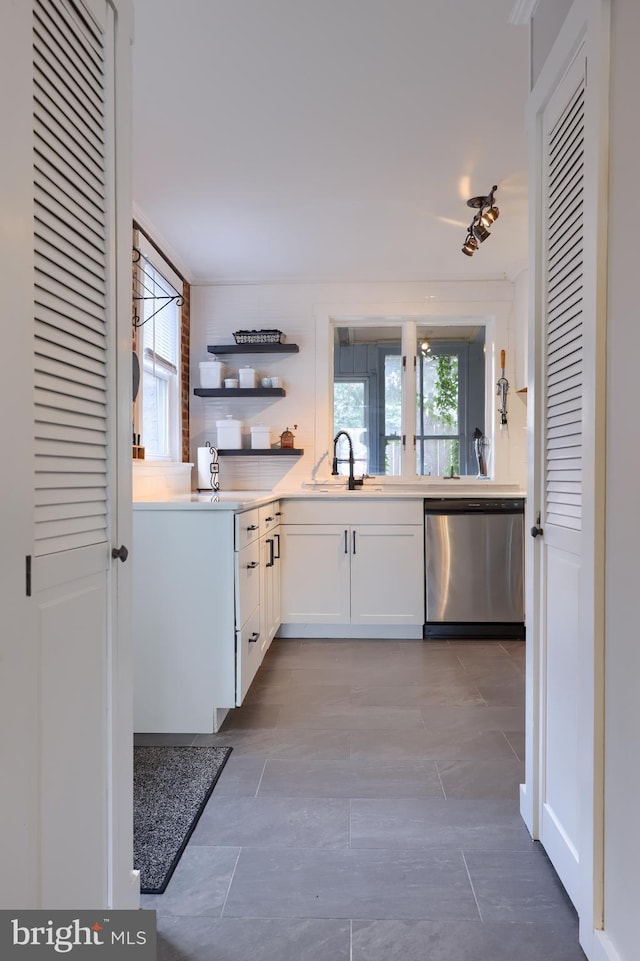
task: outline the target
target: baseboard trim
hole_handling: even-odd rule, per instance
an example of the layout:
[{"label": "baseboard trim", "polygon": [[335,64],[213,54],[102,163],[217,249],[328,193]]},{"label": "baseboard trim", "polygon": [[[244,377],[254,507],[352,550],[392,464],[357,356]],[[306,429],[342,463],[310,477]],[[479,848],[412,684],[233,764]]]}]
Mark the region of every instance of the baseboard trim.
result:
[{"label": "baseboard trim", "polygon": [[623,959],[614,947],[606,932],[602,930],[593,931],[592,952],[586,954],[590,961],[623,961]]},{"label": "baseboard trim", "polygon": [[304,638],[333,639],[339,638],[352,639],[423,639],[423,625],[354,625],[314,624],[281,624],[276,636],[284,638]]}]

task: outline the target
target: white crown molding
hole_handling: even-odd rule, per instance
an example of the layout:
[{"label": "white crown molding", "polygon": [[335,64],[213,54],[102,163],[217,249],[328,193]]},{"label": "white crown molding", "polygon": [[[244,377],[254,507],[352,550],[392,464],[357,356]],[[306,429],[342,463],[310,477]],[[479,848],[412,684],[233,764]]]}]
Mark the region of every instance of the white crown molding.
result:
[{"label": "white crown molding", "polygon": [[523,25],[528,24],[536,10],[539,0],[514,0],[512,9],[508,22],[513,25]]},{"label": "white crown molding", "polygon": [[182,275],[188,284],[193,285],[195,281],[195,276],[191,270],[175,252],[171,246],[165,239],[162,234],[145,215],[145,214],[134,200],[132,207],[133,207],[133,218],[140,226],[153,240],[153,241],[162,252],[165,259],[169,260]]}]

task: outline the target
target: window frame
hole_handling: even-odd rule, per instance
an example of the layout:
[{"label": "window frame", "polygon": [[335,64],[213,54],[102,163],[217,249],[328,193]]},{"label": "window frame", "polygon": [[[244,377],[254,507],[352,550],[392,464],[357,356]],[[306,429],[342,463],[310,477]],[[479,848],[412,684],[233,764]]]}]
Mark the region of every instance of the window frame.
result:
[{"label": "window frame", "polygon": [[[508,350],[511,304],[507,299],[488,302],[439,302],[433,297],[434,302],[425,309],[425,304],[401,303],[386,303],[377,309],[375,304],[324,307],[316,312],[316,336],[318,347],[326,348],[327,365],[321,353],[317,354],[316,364],[319,402],[326,397],[326,415],[320,407],[316,456],[319,462],[331,451],[333,442],[333,404],[334,328],[343,326],[386,327],[397,326],[401,334],[403,365],[403,381],[401,470],[399,475],[375,474],[376,479],[387,485],[412,482],[429,483],[437,475],[417,475],[417,447],[413,439],[417,432],[416,399],[418,329],[423,326],[438,327],[483,326],[485,330],[485,362],[484,415],[485,430],[492,444],[491,478],[498,481],[508,470],[508,453],[496,426],[496,406],[492,388],[499,374],[497,357],[503,344]],[[467,458],[467,471],[473,468],[472,459]],[[463,476],[476,477],[474,471]]]},{"label": "window frame", "polygon": [[[152,462],[171,463],[182,463],[182,301],[184,293],[183,280],[152,244],[140,231],[134,230],[133,245],[140,255],[133,269],[137,276],[133,286],[140,291],[141,285],[140,276],[145,262],[176,292],[177,300],[172,300],[156,309],[158,314],[162,311],[169,310],[174,314],[176,352],[175,363],[168,363],[160,356],[154,356],[152,351],[144,345],[144,324],[139,321],[135,329],[135,351],[137,355],[141,373],[138,394],[133,406],[133,417],[134,433],[140,436],[141,445],[145,448],[145,459]],[[144,418],[144,374],[150,371],[168,383],[168,410],[165,428],[168,440],[168,453],[152,452],[145,443]],[[134,301],[142,321],[141,301]],[[149,318],[146,323],[154,324],[154,318]]]}]

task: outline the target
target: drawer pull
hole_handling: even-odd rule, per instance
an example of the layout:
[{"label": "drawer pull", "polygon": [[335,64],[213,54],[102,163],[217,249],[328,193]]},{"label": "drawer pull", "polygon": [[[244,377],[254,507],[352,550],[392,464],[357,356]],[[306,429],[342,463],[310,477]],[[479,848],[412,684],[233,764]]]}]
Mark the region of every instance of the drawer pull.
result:
[{"label": "drawer pull", "polygon": [[249,569],[254,569],[258,567],[259,566],[259,562],[257,561],[253,561],[246,565],[248,570]]},{"label": "drawer pull", "polygon": [[249,525],[251,526],[247,526],[246,530],[249,531],[253,531],[258,530],[258,525]]},{"label": "drawer pull", "polygon": [[276,513],[275,511],[275,516],[277,517],[282,516],[282,512],[281,511],[277,511]]},{"label": "drawer pull", "polygon": [[265,518],[265,522],[269,523],[274,521],[274,517],[272,516],[270,516]]},{"label": "drawer pull", "polygon": [[258,640],[260,636],[260,632],[254,632],[249,636],[248,641],[249,644],[256,643]]}]

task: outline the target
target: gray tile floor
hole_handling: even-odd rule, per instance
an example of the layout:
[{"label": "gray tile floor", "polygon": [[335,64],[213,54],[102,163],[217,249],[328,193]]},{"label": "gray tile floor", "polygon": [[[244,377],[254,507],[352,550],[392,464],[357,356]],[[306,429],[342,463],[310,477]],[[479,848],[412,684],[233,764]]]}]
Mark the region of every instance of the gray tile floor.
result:
[{"label": "gray tile floor", "polygon": [[143,897],[143,906],[158,910],[159,961],[510,961],[585,961],[578,943],[576,915],[541,846],[531,841],[518,813],[518,787],[523,778],[524,724],[524,646],[523,642],[324,640],[275,640],[243,706],[230,714],[220,735],[139,735],[136,743],[226,744],[234,750],[164,895]]}]

